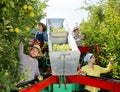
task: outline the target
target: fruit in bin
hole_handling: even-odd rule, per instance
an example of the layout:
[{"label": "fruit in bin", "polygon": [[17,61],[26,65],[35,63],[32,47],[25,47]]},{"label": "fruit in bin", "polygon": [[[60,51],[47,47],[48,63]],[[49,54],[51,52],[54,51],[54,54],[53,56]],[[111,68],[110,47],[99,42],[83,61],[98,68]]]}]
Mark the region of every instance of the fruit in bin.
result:
[{"label": "fruit in bin", "polygon": [[63,28],[56,28],[52,27],[51,30],[53,32],[65,32],[67,31]]},{"label": "fruit in bin", "polygon": [[65,51],[70,50],[71,50],[71,47],[67,44],[63,44],[63,47]]},{"label": "fruit in bin", "polygon": [[59,45],[55,44],[52,46],[52,50],[55,51],[57,50],[57,46]]},{"label": "fruit in bin", "polygon": [[55,51],[67,51],[71,50],[71,46],[70,48],[69,44],[57,45],[59,44],[53,44],[52,46],[52,50]]}]

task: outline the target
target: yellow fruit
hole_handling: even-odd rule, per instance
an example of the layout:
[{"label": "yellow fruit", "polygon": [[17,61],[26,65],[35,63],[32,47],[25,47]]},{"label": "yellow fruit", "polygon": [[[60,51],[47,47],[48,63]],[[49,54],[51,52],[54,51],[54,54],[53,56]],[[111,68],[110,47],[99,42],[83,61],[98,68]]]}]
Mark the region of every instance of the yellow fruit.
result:
[{"label": "yellow fruit", "polygon": [[65,32],[67,31],[63,28],[55,28],[53,27],[51,28],[52,32]]},{"label": "yellow fruit", "polygon": [[26,27],[26,31],[29,31],[31,29],[28,27]]},{"label": "yellow fruit", "polygon": [[82,43],[82,46],[85,46],[85,43]]},{"label": "yellow fruit", "polygon": [[53,44],[52,49],[54,51],[67,51],[71,50],[71,46],[70,48],[69,44],[57,45],[59,44]]},{"label": "yellow fruit", "polygon": [[34,12],[32,12],[28,15],[31,17],[34,17],[35,16]]},{"label": "yellow fruit", "polygon": [[[24,41],[27,41],[28,38],[26,37],[24,38]],[[29,68],[30,68],[30,67]],[[30,69],[29,69],[30,70]]]},{"label": "yellow fruit", "polygon": [[14,29],[12,28],[8,30],[11,32],[14,32]]},{"label": "yellow fruit", "polygon": [[41,81],[43,80],[43,77],[42,76],[38,76],[38,80]]},{"label": "yellow fruit", "polygon": [[5,8],[4,6],[2,9],[3,12],[6,12],[7,10],[6,6]]},{"label": "yellow fruit", "polygon": [[23,88],[23,87],[19,87],[18,90],[24,89]]},{"label": "yellow fruit", "polygon": [[27,84],[29,86],[33,86],[31,84]]},{"label": "yellow fruit", "polygon": [[112,57],[112,58],[109,59],[112,61],[114,61],[116,59]]},{"label": "yellow fruit", "polygon": [[19,29],[17,28],[15,28],[15,32],[18,33],[19,33]]},{"label": "yellow fruit", "polygon": [[29,5],[27,8],[29,9],[27,10],[32,10],[32,6]]},{"label": "yellow fruit", "polygon": [[23,8],[25,10],[27,10],[27,5],[24,5]]}]

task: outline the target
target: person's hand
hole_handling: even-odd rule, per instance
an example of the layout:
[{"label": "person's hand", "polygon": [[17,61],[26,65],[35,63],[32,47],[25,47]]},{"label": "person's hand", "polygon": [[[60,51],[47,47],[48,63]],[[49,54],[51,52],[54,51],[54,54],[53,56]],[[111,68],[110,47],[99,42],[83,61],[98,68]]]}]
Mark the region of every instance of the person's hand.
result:
[{"label": "person's hand", "polygon": [[80,68],[77,72],[77,75],[80,75],[82,71]]},{"label": "person's hand", "polygon": [[113,58],[110,58],[110,64],[113,64],[115,59],[116,58],[111,57]]},{"label": "person's hand", "polygon": [[23,46],[23,42],[21,40],[20,45],[21,46]]},{"label": "person's hand", "polygon": [[81,35],[80,39],[84,40],[85,39],[85,35]]}]

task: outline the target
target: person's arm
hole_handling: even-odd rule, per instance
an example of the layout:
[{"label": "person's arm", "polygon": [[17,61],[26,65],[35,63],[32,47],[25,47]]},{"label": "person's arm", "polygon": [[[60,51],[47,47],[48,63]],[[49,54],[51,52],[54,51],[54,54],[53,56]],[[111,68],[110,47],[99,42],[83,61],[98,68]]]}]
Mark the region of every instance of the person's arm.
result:
[{"label": "person's arm", "polygon": [[36,37],[38,33],[39,32],[35,30],[33,33],[34,35],[34,39],[36,39]]},{"label": "person's arm", "polygon": [[20,42],[19,47],[18,55],[20,59],[23,57],[24,53],[23,54],[24,50],[23,42]]},{"label": "person's arm", "polygon": [[101,67],[98,69],[100,73],[105,73],[110,72],[111,68],[112,70],[112,65],[113,64],[109,63],[106,68],[103,68]]},{"label": "person's arm", "polygon": [[35,74],[35,76],[39,76],[40,74],[40,72],[38,66],[38,59],[37,62],[37,67],[36,65],[37,68]]},{"label": "person's arm", "polygon": [[82,40],[86,39],[85,38],[85,35],[81,35],[79,39]]},{"label": "person's arm", "polygon": [[85,66],[82,66],[77,72],[78,75],[86,75],[87,74],[86,70],[87,72],[88,68],[85,64]]},{"label": "person's arm", "polygon": [[35,74],[35,76],[39,76],[40,74],[38,67]]},{"label": "person's arm", "polygon": [[76,39],[74,40],[76,41],[80,41],[80,38]]},{"label": "person's arm", "polygon": [[75,40],[75,41],[79,41],[84,39],[85,38],[83,34],[82,36],[78,36],[75,38],[74,36]]}]

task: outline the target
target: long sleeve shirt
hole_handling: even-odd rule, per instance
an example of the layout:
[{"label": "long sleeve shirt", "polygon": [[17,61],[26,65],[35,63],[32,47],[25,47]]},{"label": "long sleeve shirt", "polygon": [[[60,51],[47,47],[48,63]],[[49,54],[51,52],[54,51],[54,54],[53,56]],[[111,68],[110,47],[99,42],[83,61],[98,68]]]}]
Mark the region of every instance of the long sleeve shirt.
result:
[{"label": "long sleeve shirt", "polygon": [[[106,73],[110,71],[112,67],[113,66],[109,63],[107,66],[107,68],[104,68],[97,65],[94,65],[94,69],[90,68],[89,65],[86,65],[82,67],[82,71],[86,74],[91,76],[100,77],[101,72],[102,73]],[[95,87],[87,86],[85,86],[85,89],[89,90],[91,92],[97,92],[101,89]]]},{"label": "long sleeve shirt", "polygon": [[77,46],[82,46],[81,40],[85,40],[83,39],[85,38],[79,35],[75,36],[74,34],[74,38],[76,42]]},{"label": "long sleeve shirt", "polygon": [[19,57],[22,70],[22,72],[23,72],[25,77],[25,81],[29,81],[34,79],[36,75],[37,76],[40,75],[39,68],[38,67],[38,63],[37,59],[33,58],[32,58],[28,55],[24,54],[23,51],[24,48],[22,42],[19,46],[19,52],[18,53]]}]

